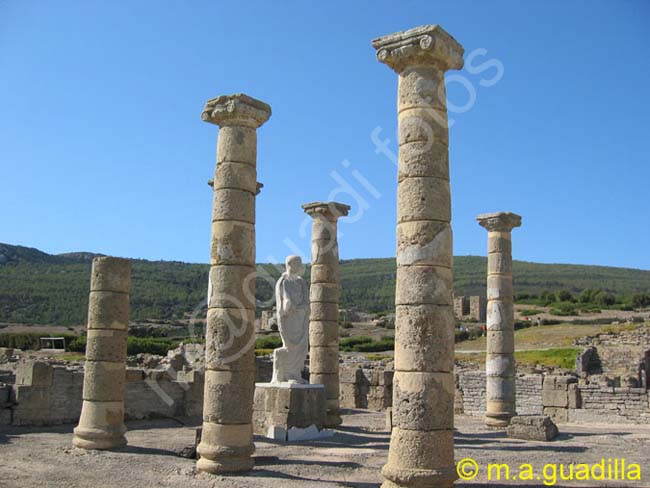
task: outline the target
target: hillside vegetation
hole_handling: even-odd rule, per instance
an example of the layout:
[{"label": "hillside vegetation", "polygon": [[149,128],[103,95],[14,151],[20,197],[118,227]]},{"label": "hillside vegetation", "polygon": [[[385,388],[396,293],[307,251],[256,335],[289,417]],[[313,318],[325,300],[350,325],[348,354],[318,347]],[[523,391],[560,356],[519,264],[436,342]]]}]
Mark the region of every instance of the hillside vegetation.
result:
[{"label": "hillside vegetation", "polygon": [[[92,253],[76,253],[52,255],[31,248],[0,244],[0,322],[69,325],[84,324],[86,316]],[[132,320],[161,319],[173,320],[185,318],[204,306],[208,279],[208,265],[161,261],[133,260],[132,273],[131,316]],[[602,289],[621,296],[650,292],[650,271],[596,266],[533,263],[514,261],[515,293],[540,294],[544,291],[567,290],[576,294],[585,289]],[[395,281],[395,259],[350,259],[341,263],[341,307],[370,312],[384,311],[393,309]],[[485,294],[486,257],[463,256],[454,258],[454,286],[457,294],[474,295]],[[282,270],[277,266],[263,264],[258,266],[257,295],[259,307],[266,308],[271,302],[274,282]]]}]

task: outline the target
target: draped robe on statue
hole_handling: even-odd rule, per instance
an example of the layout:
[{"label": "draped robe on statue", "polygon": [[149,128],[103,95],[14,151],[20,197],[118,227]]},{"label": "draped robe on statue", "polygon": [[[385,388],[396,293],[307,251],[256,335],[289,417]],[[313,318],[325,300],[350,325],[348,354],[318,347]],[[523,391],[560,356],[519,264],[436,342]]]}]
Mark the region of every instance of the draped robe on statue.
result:
[{"label": "draped robe on statue", "polygon": [[301,276],[291,276],[285,271],[276,284],[276,302],[278,327],[283,343],[283,347],[274,350],[273,356],[274,360],[272,382],[290,382],[306,383],[301,374],[308,351],[308,333],[310,308],[309,303],[309,290],[306,282]]}]

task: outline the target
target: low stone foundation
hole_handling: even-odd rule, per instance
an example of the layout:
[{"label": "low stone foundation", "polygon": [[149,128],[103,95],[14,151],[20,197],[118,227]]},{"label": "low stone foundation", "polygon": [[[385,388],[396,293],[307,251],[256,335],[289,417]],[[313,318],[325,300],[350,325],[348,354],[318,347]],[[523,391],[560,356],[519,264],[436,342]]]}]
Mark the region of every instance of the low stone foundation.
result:
[{"label": "low stone foundation", "polygon": [[[55,425],[77,422],[81,413],[83,380],[83,367],[72,367],[40,361],[26,361],[18,364],[16,371],[16,385],[0,385],[0,425],[33,426]],[[200,417],[202,411],[203,393],[203,375],[200,371],[180,372],[176,374],[160,370],[151,370],[128,368],[126,374],[125,409],[125,417],[129,420],[148,418],[181,417]]]}]

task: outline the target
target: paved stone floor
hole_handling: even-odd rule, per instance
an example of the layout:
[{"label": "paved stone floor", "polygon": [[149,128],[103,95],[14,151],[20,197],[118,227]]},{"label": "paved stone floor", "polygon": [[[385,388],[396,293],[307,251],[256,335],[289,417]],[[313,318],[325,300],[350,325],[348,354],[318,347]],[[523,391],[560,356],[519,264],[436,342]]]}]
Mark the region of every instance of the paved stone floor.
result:
[{"label": "paved stone floor", "polygon": [[[32,429],[13,429],[0,431],[0,488],[45,487],[192,487],[272,488],[315,487],[327,488],[344,486],[358,488],[378,487],[380,483],[380,469],[386,459],[389,437],[384,428],[384,414],[354,409],[344,416],[344,425],[332,438],[288,445],[256,438],[256,469],[247,475],[223,477],[194,472],[194,460],[178,457],[174,452],[194,442],[194,426],[185,426],[176,420],[142,421],[127,423],[129,447],[111,452],[85,451],[71,447],[73,426]],[[639,463],[642,470],[642,482],[563,481],[558,477],[554,486],[650,486],[650,425],[560,425],[560,439],[550,443],[521,441],[506,438],[504,433],[486,430],[479,417],[456,416],[456,461],[470,456],[479,463],[479,474],[472,482],[457,482],[460,487],[544,486],[543,467],[545,463],[597,463],[603,458],[625,458],[627,463]],[[510,463],[512,476],[521,463],[531,463],[541,479],[528,482],[517,480],[487,482],[486,463]],[[548,471],[547,484],[552,481],[552,471]]]}]

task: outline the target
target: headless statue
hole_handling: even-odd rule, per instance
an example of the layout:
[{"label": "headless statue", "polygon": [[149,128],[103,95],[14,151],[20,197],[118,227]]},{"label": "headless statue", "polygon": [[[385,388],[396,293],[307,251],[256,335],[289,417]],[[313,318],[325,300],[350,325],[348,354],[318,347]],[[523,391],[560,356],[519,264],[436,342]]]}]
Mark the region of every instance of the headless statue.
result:
[{"label": "headless statue", "polygon": [[302,276],[304,269],[300,256],[291,256],[286,258],[286,269],[276,284],[275,290],[278,327],[284,346],[273,350],[273,373],[272,382],[308,383],[301,376],[308,350],[308,334],[310,307],[308,286]]}]

